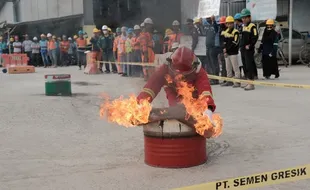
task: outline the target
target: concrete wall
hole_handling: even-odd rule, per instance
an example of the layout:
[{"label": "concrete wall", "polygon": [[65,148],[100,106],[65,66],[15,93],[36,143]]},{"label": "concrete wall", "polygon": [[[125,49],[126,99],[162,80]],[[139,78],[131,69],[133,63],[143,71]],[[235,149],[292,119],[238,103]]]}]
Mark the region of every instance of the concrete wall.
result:
[{"label": "concrete wall", "polygon": [[19,18],[18,22],[32,21],[46,19],[55,18],[73,15],[79,14],[83,14],[83,0],[22,0],[20,1],[19,2],[19,13],[18,11]]},{"label": "concrete wall", "polygon": [[11,2],[7,2],[3,7],[0,12],[0,22],[5,21],[7,21],[9,23],[13,23],[14,21],[13,7],[13,3]]},{"label": "concrete wall", "polygon": [[299,31],[310,31],[310,27],[309,23],[310,17],[309,11],[310,7],[310,3],[309,0],[294,0],[293,5],[293,28]]}]

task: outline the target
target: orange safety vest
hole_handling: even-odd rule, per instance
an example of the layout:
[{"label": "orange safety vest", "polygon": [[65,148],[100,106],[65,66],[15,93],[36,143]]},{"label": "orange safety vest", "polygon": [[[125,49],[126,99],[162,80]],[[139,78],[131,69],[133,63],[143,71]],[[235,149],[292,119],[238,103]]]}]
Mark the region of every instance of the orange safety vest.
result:
[{"label": "orange safety vest", "polygon": [[119,36],[118,43],[117,44],[117,48],[116,46],[118,54],[122,54],[126,53],[126,49],[125,45],[127,38],[125,39],[124,40],[122,36]]},{"label": "orange safety vest", "polygon": [[70,42],[68,41],[62,41],[60,44],[60,48],[61,52],[68,52],[68,50],[70,47]]},{"label": "orange safety vest", "polygon": [[131,42],[132,46],[134,49],[135,50],[140,50],[140,45],[139,36],[134,36],[136,37],[132,37]]},{"label": "orange safety vest", "polygon": [[[143,53],[147,53],[148,57],[148,61],[149,63],[153,63],[155,59],[155,55],[153,49],[154,45],[152,37],[152,34],[148,33],[150,32],[146,32],[144,33],[139,38],[140,42],[140,46],[142,50]],[[142,57],[142,60],[144,60],[144,54]]]},{"label": "orange safety vest", "polygon": [[56,41],[52,39],[47,42],[48,48],[48,50],[52,50],[56,49]]},{"label": "orange safety vest", "polygon": [[85,48],[87,45],[87,40],[83,38],[84,39],[79,38],[77,40],[76,38],[76,43],[78,48]]},{"label": "orange safety vest", "polygon": [[169,41],[168,46],[169,52],[171,50],[172,46],[173,43],[176,42],[180,43],[180,41],[181,37],[185,34],[181,33],[174,33],[170,35],[169,36]]}]

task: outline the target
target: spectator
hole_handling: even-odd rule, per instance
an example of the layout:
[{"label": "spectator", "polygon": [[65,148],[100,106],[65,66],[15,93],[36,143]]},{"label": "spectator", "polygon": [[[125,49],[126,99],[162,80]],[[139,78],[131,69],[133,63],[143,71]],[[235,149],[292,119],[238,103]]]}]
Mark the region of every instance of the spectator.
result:
[{"label": "spectator", "polygon": [[194,21],[194,25],[197,31],[199,36],[205,36],[206,34],[204,28],[202,24],[202,19],[200,18],[195,18]]},{"label": "spectator", "polygon": [[[243,28],[241,44],[242,54],[246,68],[247,74],[247,79],[250,80],[254,80],[257,76],[257,70],[256,65],[254,60],[255,46],[256,43],[258,39],[258,34],[257,30],[256,25],[251,22],[251,13],[248,9],[244,9],[241,11],[241,15],[244,26]],[[249,83],[242,86],[247,91],[255,89],[254,85],[250,83]]]},{"label": "spectator", "polygon": [[175,42],[180,43],[181,38],[184,34],[181,31],[180,26],[180,22],[176,20],[174,22],[173,20],[172,27],[173,32],[170,36],[169,43],[169,51],[171,51],[172,44]]},{"label": "spectator", "polygon": [[[94,28],[93,31],[93,36],[90,40],[90,42],[92,46],[92,51],[95,55],[96,53],[96,59],[97,61],[101,61],[102,60],[101,55],[101,53],[100,48],[98,44],[100,37],[101,31],[96,28]],[[102,72],[103,63],[100,63],[99,68],[100,71]]]},{"label": "spectator", "polygon": [[[219,29],[217,24],[214,16],[210,16],[212,17],[208,17],[205,23],[204,29],[206,33],[206,59],[204,65],[209,75],[210,74],[215,75],[219,75],[219,68],[217,57],[217,49],[215,46],[215,39]],[[211,79],[210,82],[211,86],[212,85],[218,84],[218,80]]]},{"label": "spectator", "polygon": [[13,44],[14,50],[13,48],[13,53],[21,53],[22,51],[22,44],[19,40],[19,37],[17,36],[14,37],[15,40]]},{"label": "spectator", "polygon": [[[125,43],[126,53],[127,58],[126,59],[127,62],[132,63],[133,59],[133,48],[131,43],[133,35],[133,29],[131,28],[129,28],[127,34],[127,38]],[[131,76],[131,71],[132,73],[131,68],[133,67],[129,64],[130,65],[124,65],[123,69],[124,73],[123,76]]]},{"label": "spectator", "polygon": [[[141,29],[139,25],[135,25],[134,28],[134,34],[135,34],[132,38],[131,43],[132,41],[133,52],[133,56],[132,61],[134,62],[141,63],[142,61],[141,56],[140,41],[140,37]],[[132,68],[132,76],[137,77],[141,77],[142,71],[142,67],[138,65],[133,65]]]},{"label": "spectator", "polygon": [[189,30],[190,34],[192,37],[192,41],[191,50],[194,52],[198,43],[199,37],[199,36],[198,32],[194,26],[193,22],[194,23],[195,22],[191,19],[187,19],[187,26]]},{"label": "spectator", "polygon": [[13,45],[14,41],[14,39],[12,36],[9,40],[7,46],[8,44],[9,54],[13,53],[14,49]]},{"label": "spectator", "polygon": [[[145,32],[141,35],[140,46],[141,44],[142,54],[142,62],[145,63],[152,63],[155,61],[155,57],[154,50],[153,51],[154,46],[152,37],[153,27],[153,23],[152,19],[148,18],[147,17],[144,21],[145,27]],[[153,74],[155,68],[151,67],[144,66],[143,69],[144,76],[144,80],[147,81],[149,77]],[[175,33],[176,35],[178,34],[176,33]]]},{"label": "spectator", "polygon": [[26,34],[24,35],[25,39],[22,44],[23,50],[23,52],[27,54],[27,56],[29,59],[28,64],[33,62],[32,61],[31,59],[33,57],[31,56],[32,50],[31,46],[32,42],[29,38],[28,34]]},{"label": "spectator", "polygon": [[78,33],[79,34],[79,38],[76,39],[77,48],[77,52],[78,58],[79,67],[80,71],[82,69],[82,65],[83,65],[85,69],[86,65],[86,57],[85,53],[87,46],[87,42],[85,38],[84,37],[84,33],[81,29]]},{"label": "spectator", "polygon": [[[113,48],[116,48],[114,47],[113,46],[113,36],[110,34],[109,33],[108,28],[105,24],[102,28],[103,34],[99,40],[98,43],[98,45],[102,53],[102,61],[105,62],[105,73],[109,73],[111,72],[110,67],[110,63],[108,62],[114,62],[115,60],[113,54]],[[111,63],[111,68],[113,73],[117,73],[118,72],[115,64],[113,63]]]},{"label": "spectator", "polygon": [[48,40],[47,44],[48,50],[48,54],[52,64],[52,67],[57,67],[57,49],[56,38],[55,36],[51,36],[53,35],[49,33],[47,35]]},{"label": "spectator", "polygon": [[[117,27],[119,28],[116,28],[116,35],[113,42],[113,52],[115,60],[117,60],[117,62],[121,62],[120,59],[121,58],[118,54],[119,50],[118,52],[118,46],[121,35],[121,28]],[[121,74],[119,75],[123,74],[122,71],[122,67],[119,65],[117,65],[117,70],[118,74]]]},{"label": "spectator", "polygon": [[[227,77],[227,75],[225,59],[223,51],[224,47],[225,32],[227,28],[226,23],[226,17],[224,16],[220,19],[219,23],[220,27],[219,26],[219,31],[216,37],[216,46],[219,47],[217,54],[218,66],[218,74],[221,66],[221,76],[223,77]],[[225,79],[222,84],[224,84],[226,83]]]},{"label": "spectator", "polygon": [[2,36],[0,36],[0,65],[2,65],[2,54],[5,53],[6,49],[7,49],[7,45],[4,41]]},{"label": "spectator", "polygon": [[[242,14],[238,13],[234,15],[235,23],[235,27],[239,32],[239,38],[241,41],[242,37],[242,33],[243,25],[241,15]],[[239,60],[240,72],[242,73],[243,70],[243,76],[246,76],[245,63],[242,61],[244,61],[241,56],[241,52],[239,48],[239,52],[238,54]],[[241,73],[241,78],[243,78],[242,75]],[[240,42],[239,45],[240,47]]]},{"label": "spectator", "polygon": [[172,35],[172,30],[168,28],[168,29],[165,30],[165,34],[163,48],[163,53],[165,53],[169,52],[169,43],[170,35]]},{"label": "spectator", "polygon": [[40,43],[38,41],[37,37],[35,37],[34,36],[33,41],[31,45],[32,55],[32,62],[31,62],[33,66],[38,67],[40,64]]},{"label": "spectator", "polygon": [[119,41],[118,46],[118,56],[120,56],[120,61],[122,64],[120,65],[122,68],[123,73],[122,76],[127,76],[127,65],[123,64],[127,60],[126,49],[125,44],[127,40],[127,27],[122,27],[121,30],[122,33],[120,37],[118,43]]},{"label": "spectator", "polygon": [[56,49],[57,63],[61,66],[63,66],[63,63],[61,61],[61,55],[60,48],[60,44],[62,40],[61,37],[58,37],[54,36],[54,39],[56,43]]},{"label": "spectator", "polygon": [[69,47],[68,52],[69,61],[70,65],[72,65],[76,63],[76,45],[74,41],[73,41],[71,37],[68,38],[69,43]]},{"label": "spectator", "polygon": [[152,38],[153,36],[154,46],[154,53],[156,54],[160,54],[162,53],[163,41],[162,36],[159,34],[157,30],[154,30],[153,34]]},{"label": "spectator", "polygon": [[278,34],[274,29],[274,20],[270,19],[269,18],[266,22],[266,27],[264,31],[261,43],[259,50],[260,51],[262,52],[262,57],[263,75],[266,79],[270,79],[271,75],[275,75],[275,78],[279,78],[280,74],[279,75],[279,70],[277,60],[278,40]]},{"label": "spectator", "polygon": [[48,44],[46,38],[47,37],[43,34],[41,34],[41,39],[39,43],[40,45],[40,51],[42,59],[44,66],[45,69],[48,65],[49,67],[48,54],[48,46],[47,48]]},{"label": "spectator", "polygon": [[68,40],[66,35],[63,35],[62,39],[63,39],[60,43],[60,52],[61,66],[65,66],[63,65],[68,66],[69,64],[69,58],[68,51],[70,47],[70,42]]},{"label": "spectator", "polygon": [[[223,51],[225,59],[227,75],[228,78],[233,78],[240,79],[241,77],[238,61],[239,43],[239,34],[238,30],[234,28],[234,19],[231,15],[226,18],[226,24],[228,28],[226,30],[224,34],[224,47]],[[233,84],[233,88],[237,88],[240,87],[240,83],[233,83],[229,81],[226,81],[228,82],[222,84],[221,86],[232,86]]]}]

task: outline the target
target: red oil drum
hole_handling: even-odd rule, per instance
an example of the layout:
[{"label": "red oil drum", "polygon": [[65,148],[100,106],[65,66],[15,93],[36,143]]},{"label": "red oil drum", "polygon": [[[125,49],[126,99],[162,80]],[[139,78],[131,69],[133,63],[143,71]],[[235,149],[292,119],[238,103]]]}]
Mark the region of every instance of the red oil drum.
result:
[{"label": "red oil drum", "polygon": [[148,124],[144,126],[144,137],[145,159],[145,163],[150,166],[168,168],[184,168],[191,167],[203,164],[207,161],[206,144],[206,139],[197,134],[194,129],[183,124],[178,121],[174,120],[168,120],[159,122]]}]

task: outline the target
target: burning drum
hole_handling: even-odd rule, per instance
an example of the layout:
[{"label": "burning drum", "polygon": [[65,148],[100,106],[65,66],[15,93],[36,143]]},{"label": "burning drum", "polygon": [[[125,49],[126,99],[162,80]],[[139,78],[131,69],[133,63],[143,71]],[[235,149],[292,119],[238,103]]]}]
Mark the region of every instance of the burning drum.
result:
[{"label": "burning drum", "polygon": [[205,163],[207,159],[206,146],[206,139],[196,133],[194,129],[176,120],[165,120],[167,121],[162,121],[148,124],[144,126],[144,137],[145,159],[145,163],[151,166],[169,168],[182,168],[196,166]]}]

